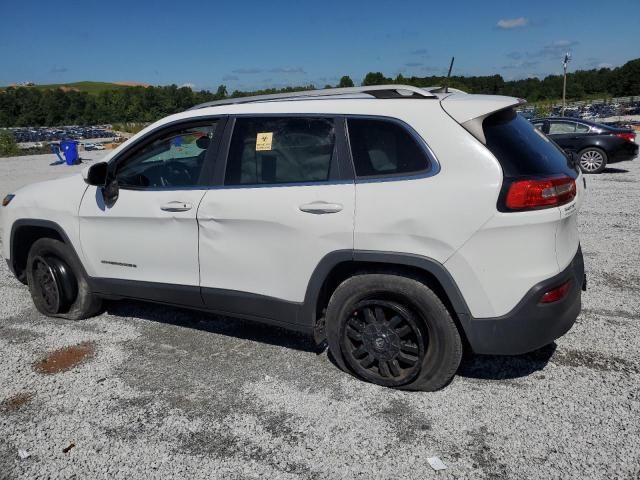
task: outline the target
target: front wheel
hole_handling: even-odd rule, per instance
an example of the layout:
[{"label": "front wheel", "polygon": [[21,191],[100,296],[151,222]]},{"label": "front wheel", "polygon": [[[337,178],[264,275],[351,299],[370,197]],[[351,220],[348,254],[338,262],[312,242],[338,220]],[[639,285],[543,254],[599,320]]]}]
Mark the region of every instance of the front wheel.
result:
[{"label": "front wheel", "polygon": [[607,162],[607,155],[602,149],[595,147],[589,147],[579,152],[579,161],[580,167],[583,173],[594,174],[601,173],[606,168]]},{"label": "front wheel", "polygon": [[26,272],[28,285],[35,307],[42,313],[48,316],[65,318],[75,320],[91,317],[99,312],[101,308],[101,300],[90,292],[89,286],[84,272],[74,254],[66,244],[55,239],[43,238],[33,243],[28,255]]},{"label": "front wheel", "polygon": [[442,388],[450,381],[460,364],[462,353],[462,342],[456,326],[448,311],[434,292],[419,281],[398,275],[378,274],[362,274],[344,281],[334,292],[327,308],[327,338],[331,353],[340,367],[367,381],[384,386],[403,389],[432,391]]}]

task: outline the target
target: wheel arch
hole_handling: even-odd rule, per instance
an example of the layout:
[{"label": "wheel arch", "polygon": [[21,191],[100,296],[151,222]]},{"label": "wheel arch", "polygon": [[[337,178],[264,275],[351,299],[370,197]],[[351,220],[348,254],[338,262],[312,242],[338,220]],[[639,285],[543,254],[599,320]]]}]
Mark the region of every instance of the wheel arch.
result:
[{"label": "wheel arch", "polygon": [[28,255],[32,245],[38,240],[42,238],[51,238],[60,241],[69,247],[79,264],[84,268],[81,263],[73,245],[63,228],[58,224],[52,221],[36,219],[19,219],[14,222],[11,229],[10,240],[10,267],[15,275],[22,283],[26,284],[26,278],[25,271]]},{"label": "wheel arch", "polygon": [[596,149],[601,151],[606,154],[605,155],[605,160],[608,156],[608,151],[607,146],[603,145],[601,141],[600,140],[596,140],[588,143],[577,148],[576,147],[576,152],[579,154],[586,150],[592,149]]},{"label": "wheel arch", "polygon": [[332,294],[340,283],[355,274],[370,273],[383,273],[401,275],[416,279],[433,290],[443,302],[456,322],[462,336],[466,337],[467,324],[471,317],[469,309],[454,279],[442,264],[431,258],[412,254],[391,252],[342,250],[330,253],[323,258],[314,271],[309,282],[305,298],[302,323],[310,322],[313,328],[317,327]]}]

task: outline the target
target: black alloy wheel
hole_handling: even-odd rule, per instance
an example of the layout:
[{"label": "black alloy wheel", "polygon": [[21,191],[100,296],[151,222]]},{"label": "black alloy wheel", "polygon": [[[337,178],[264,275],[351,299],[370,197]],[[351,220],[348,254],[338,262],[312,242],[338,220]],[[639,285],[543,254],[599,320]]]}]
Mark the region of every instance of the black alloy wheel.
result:
[{"label": "black alloy wheel", "polygon": [[425,354],[426,336],[418,325],[418,320],[410,310],[401,304],[394,301],[367,299],[356,304],[344,325],[342,336],[342,348],[349,366],[360,376],[378,384],[389,386],[403,385],[414,379],[420,370]]}]

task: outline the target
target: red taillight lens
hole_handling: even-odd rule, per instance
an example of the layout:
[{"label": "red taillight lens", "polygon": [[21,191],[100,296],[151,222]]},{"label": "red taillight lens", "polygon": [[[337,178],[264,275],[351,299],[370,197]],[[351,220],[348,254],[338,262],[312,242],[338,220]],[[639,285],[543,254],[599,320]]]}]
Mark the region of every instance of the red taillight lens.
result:
[{"label": "red taillight lens", "polygon": [[556,302],[566,297],[570,290],[572,284],[572,280],[568,280],[568,281],[559,286],[545,292],[542,297],[539,303],[547,304]]},{"label": "red taillight lens", "polygon": [[628,133],[616,133],[615,135],[620,138],[627,141],[632,142],[636,141],[635,140],[635,134],[630,132]]},{"label": "red taillight lens", "polygon": [[545,208],[557,206],[567,203],[574,199],[576,195],[576,185],[574,179],[566,176],[541,179],[516,180],[510,186],[506,196],[506,207],[511,210],[523,210]]},{"label": "red taillight lens", "polygon": [[15,196],[16,195],[10,194],[4,198],[2,202],[2,206],[4,207],[8,206]]}]

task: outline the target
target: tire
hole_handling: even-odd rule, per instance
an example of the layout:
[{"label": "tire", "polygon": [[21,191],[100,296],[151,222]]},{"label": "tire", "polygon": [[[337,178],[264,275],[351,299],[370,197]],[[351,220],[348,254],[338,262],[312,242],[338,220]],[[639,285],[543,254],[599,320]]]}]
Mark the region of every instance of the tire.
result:
[{"label": "tire", "polygon": [[33,243],[28,255],[26,270],[28,284],[32,299],[38,311],[47,316],[78,320],[91,317],[100,312],[102,305],[102,300],[91,293],[84,271],[73,251],[64,243],[54,239],[42,238]]},{"label": "tire", "polygon": [[608,159],[606,152],[600,148],[594,147],[589,147],[580,151],[578,155],[580,168],[583,173],[588,174],[597,174],[602,172],[606,167]]},{"label": "tire", "polygon": [[339,367],[366,381],[388,387],[410,390],[435,391],[445,386],[450,382],[458,368],[462,357],[462,342],[457,328],[446,307],[432,290],[419,281],[398,275],[384,274],[363,274],[349,278],[339,285],[330,299],[326,314],[327,339],[330,351]]}]

